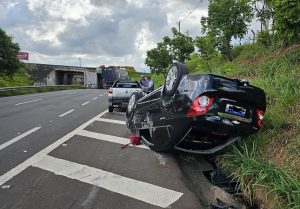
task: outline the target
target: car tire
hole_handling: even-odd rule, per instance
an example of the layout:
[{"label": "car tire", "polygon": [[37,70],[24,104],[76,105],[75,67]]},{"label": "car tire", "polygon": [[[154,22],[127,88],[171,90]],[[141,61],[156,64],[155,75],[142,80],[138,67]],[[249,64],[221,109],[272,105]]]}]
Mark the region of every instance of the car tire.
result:
[{"label": "car tire", "polygon": [[108,106],[108,108],[109,112],[113,112],[113,108],[114,110],[113,106]]},{"label": "car tire", "polygon": [[129,99],[128,105],[126,111],[126,118],[127,120],[131,118],[133,114],[134,110],[135,107],[138,100],[143,97],[143,94],[140,92],[133,92],[130,98]]},{"label": "car tire", "polygon": [[172,96],[176,91],[179,84],[181,80],[184,75],[188,74],[188,70],[185,64],[178,62],[175,63],[171,65],[173,66],[170,67],[166,78],[164,87],[163,92],[165,95]]}]

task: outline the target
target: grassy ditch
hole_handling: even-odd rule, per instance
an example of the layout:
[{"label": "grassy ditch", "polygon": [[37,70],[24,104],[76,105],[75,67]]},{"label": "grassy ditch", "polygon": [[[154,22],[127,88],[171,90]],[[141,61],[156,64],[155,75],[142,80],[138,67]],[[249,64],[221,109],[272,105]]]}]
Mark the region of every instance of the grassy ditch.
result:
[{"label": "grassy ditch", "polygon": [[[239,46],[234,49],[235,58],[232,63],[225,61],[222,57],[217,56],[209,62],[206,62],[196,55],[188,62],[189,70],[193,72],[202,73],[213,73],[229,77],[249,79],[250,83],[265,90],[267,97],[267,110],[265,114],[264,126],[260,132],[254,135],[247,137],[242,141],[231,146],[224,155],[219,156],[218,162],[225,169],[240,180],[240,186],[243,193],[251,202],[259,203],[261,208],[300,208],[300,108],[300,45],[295,45],[288,48],[266,48],[257,44],[248,44],[250,45]],[[207,65],[211,67],[209,71]]]}]

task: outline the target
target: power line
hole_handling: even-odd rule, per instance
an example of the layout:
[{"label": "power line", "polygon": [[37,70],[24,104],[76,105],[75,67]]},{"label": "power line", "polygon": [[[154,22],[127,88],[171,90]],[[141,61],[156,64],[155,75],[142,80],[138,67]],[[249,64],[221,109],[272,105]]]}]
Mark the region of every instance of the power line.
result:
[{"label": "power line", "polygon": [[183,22],[195,11],[200,4],[201,2],[202,4],[203,0],[199,0],[197,4],[188,14],[185,18],[180,21]]}]

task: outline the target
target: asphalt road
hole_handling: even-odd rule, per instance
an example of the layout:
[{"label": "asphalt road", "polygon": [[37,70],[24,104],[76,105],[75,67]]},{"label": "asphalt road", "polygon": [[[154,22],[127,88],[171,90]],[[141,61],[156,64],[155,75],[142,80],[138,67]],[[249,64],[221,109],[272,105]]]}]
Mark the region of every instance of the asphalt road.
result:
[{"label": "asphalt road", "polygon": [[[122,145],[129,143],[128,138],[130,134],[125,124],[124,111],[107,112],[107,95],[105,90],[88,90],[73,90],[0,98],[0,209],[15,208],[37,209],[90,208],[125,208],[132,209],[155,208],[172,208],[185,209],[206,208],[209,204],[199,201],[199,194],[192,188],[198,184],[187,179],[174,156],[169,154],[160,154],[152,151],[143,145],[121,149]],[[203,180],[196,175],[201,185]]]}]

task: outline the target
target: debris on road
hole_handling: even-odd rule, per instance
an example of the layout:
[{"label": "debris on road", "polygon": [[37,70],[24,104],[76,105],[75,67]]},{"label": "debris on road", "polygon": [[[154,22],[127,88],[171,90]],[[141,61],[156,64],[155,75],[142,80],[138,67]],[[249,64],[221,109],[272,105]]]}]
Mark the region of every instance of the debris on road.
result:
[{"label": "debris on road", "polygon": [[132,136],[131,134],[129,138],[130,142],[131,143],[126,144],[121,147],[123,149],[129,147],[131,147],[131,145],[138,146],[136,145],[141,145],[142,143],[141,144],[141,139],[139,135],[137,134],[132,134]]},{"label": "debris on road", "polygon": [[1,189],[5,190],[8,189],[12,188],[12,185],[4,185],[0,187],[2,188]]}]

